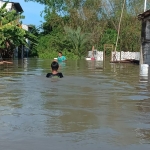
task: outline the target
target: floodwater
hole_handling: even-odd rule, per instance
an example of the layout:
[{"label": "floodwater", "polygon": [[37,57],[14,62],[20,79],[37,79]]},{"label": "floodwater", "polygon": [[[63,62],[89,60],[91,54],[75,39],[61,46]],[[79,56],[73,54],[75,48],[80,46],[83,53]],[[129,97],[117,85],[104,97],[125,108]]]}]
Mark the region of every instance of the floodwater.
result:
[{"label": "floodwater", "polygon": [[60,64],[60,71],[64,74],[64,78],[60,79],[50,79],[45,77],[46,73],[50,71],[50,66],[51,60],[29,59],[23,62],[15,60],[13,65],[0,66],[0,150],[101,150],[150,150],[150,89],[149,78],[146,83],[142,81],[139,76],[139,66],[134,64],[111,64],[108,62],[103,66],[101,62],[89,61],[70,61]]}]

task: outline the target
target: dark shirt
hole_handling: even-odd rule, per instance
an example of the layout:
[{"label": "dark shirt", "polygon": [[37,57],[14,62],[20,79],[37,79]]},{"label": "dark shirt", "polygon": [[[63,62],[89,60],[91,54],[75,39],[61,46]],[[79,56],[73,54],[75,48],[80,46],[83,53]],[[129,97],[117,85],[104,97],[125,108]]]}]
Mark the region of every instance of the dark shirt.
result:
[{"label": "dark shirt", "polygon": [[54,78],[52,77],[57,78],[63,78],[63,74],[60,72],[56,74],[48,73],[47,73],[46,77],[49,78]]}]

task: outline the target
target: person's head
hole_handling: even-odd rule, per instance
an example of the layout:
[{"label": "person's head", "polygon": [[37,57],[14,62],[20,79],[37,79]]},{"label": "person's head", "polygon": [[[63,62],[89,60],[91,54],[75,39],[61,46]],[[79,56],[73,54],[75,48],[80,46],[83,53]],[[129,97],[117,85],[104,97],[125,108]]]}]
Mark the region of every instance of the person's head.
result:
[{"label": "person's head", "polygon": [[59,52],[58,55],[60,58],[62,56],[62,52]]},{"label": "person's head", "polygon": [[52,71],[57,71],[59,67],[59,65],[57,61],[53,61],[51,64],[51,67]]}]

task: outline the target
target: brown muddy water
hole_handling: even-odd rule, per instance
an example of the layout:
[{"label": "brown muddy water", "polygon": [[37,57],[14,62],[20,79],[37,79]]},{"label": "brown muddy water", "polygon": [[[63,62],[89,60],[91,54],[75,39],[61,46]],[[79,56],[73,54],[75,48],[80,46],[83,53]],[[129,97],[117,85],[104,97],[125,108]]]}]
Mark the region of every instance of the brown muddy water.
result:
[{"label": "brown muddy water", "polygon": [[86,61],[70,61],[60,64],[60,71],[64,74],[64,78],[56,80],[57,79],[47,79],[45,76],[49,71],[51,60],[29,59],[24,62],[15,60],[13,65],[4,66],[0,66],[0,150],[101,150],[150,150],[150,86],[149,82],[141,82],[139,75],[139,66],[132,64],[115,64],[105,63],[105,69],[102,69],[102,62]]}]

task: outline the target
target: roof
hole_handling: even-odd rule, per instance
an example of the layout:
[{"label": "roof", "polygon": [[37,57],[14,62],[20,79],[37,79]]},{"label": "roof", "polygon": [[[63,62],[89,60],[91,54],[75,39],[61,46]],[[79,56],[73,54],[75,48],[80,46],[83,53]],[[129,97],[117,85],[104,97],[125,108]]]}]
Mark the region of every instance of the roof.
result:
[{"label": "roof", "polygon": [[143,13],[138,15],[138,19],[141,20],[149,16],[150,16],[150,9],[148,10]]},{"label": "roof", "polygon": [[12,2],[18,11],[19,12],[23,12],[23,10],[20,4],[21,3]]},{"label": "roof", "polygon": [[14,2],[2,1],[5,2],[12,3],[15,7],[18,12],[23,12],[23,10],[20,4],[21,3]]}]

